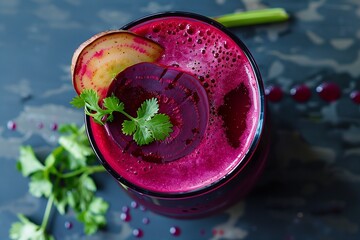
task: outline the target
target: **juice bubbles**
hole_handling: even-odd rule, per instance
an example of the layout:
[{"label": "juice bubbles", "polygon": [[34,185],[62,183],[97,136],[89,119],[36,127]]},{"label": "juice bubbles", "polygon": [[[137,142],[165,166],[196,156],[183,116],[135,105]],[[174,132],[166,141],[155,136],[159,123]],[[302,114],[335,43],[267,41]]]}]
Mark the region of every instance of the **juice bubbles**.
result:
[{"label": "juice bubbles", "polygon": [[135,33],[149,38],[163,46],[165,50],[164,54],[155,65],[147,63],[133,66],[133,71],[118,75],[117,82],[110,87],[126,106],[130,106],[130,111],[136,111],[139,103],[150,97],[158,97],[161,111],[169,115],[174,125],[174,131],[167,140],[142,147],[137,146],[121,133],[121,120],[110,123],[104,127],[96,124],[90,118],[86,119],[89,136],[94,149],[102,163],[127,191],[134,198],[149,209],[168,216],[179,217],[198,217],[213,213],[230,205],[246,194],[254,183],[263,167],[267,153],[264,92],[259,72],[253,59],[244,44],[220,25],[208,18],[194,14],[178,12],[171,12],[152,16],[130,23],[125,28]]}]

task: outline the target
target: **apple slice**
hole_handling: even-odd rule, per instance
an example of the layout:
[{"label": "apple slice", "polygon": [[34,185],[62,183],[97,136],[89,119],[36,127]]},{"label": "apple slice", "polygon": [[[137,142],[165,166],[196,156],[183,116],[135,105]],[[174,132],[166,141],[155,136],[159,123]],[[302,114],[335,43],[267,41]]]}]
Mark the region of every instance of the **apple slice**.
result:
[{"label": "apple slice", "polygon": [[85,89],[93,89],[98,93],[101,99],[105,97],[109,86],[115,76],[129,66],[142,62],[155,62],[163,53],[164,49],[157,43],[149,39],[124,30],[113,30],[99,33],[80,45],[73,55],[71,67],[72,80],[75,91],[79,94]]}]

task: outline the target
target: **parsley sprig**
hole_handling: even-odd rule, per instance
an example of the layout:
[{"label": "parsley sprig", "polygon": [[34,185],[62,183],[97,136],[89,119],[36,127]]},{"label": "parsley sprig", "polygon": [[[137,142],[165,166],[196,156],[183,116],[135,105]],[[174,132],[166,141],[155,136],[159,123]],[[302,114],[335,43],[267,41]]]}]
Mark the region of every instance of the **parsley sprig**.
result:
[{"label": "parsley sprig", "polygon": [[114,117],[112,112],[119,112],[126,116],[129,120],[125,120],[122,124],[122,132],[126,135],[132,135],[134,140],[139,146],[148,144],[156,140],[164,140],[172,131],[173,126],[168,115],[159,113],[159,105],[157,99],[153,98],[145,100],[137,110],[137,116],[134,117],[125,112],[123,103],[115,96],[111,96],[103,99],[101,108],[99,102],[100,99],[97,93],[91,89],[87,89],[73,99],[71,103],[74,106],[78,108],[84,108],[87,115],[93,117],[94,121],[102,125],[107,121],[113,121]]},{"label": "parsley sprig", "polygon": [[31,146],[22,146],[20,149],[20,155],[17,167],[24,177],[30,177],[29,188],[29,192],[34,196],[39,198],[45,196],[48,200],[41,225],[32,222],[22,214],[18,214],[19,221],[12,224],[9,235],[10,238],[16,240],[52,240],[55,238],[47,234],[46,229],[50,218],[52,206],[55,206],[60,214],[65,214],[68,208],[72,208],[78,220],[84,224],[84,232],[89,235],[95,233],[98,229],[106,224],[106,220],[105,215],[109,205],[102,198],[95,196],[96,185],[91,175],[98,172],[105,172],[104,168],[98,164],[94,164],[96,158],[91,148],[86,135],[84,127],[79,128],[74,125],[64,125],[59,129],[62,134],[59,138],[59,146],[54,149],[43,161],[39,159]]}]

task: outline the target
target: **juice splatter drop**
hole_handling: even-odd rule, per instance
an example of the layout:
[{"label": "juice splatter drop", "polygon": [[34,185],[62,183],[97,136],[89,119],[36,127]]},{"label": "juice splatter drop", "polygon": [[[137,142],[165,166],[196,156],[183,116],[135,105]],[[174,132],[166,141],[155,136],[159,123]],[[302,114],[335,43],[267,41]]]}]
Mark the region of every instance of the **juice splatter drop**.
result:
[{"label": "juice splatter drop", "polygon": [[170,231],[170,234],[174,236],[179,236],[181,233],[181,229],[179,227],[173,226],[172,226],[169,231]]},{"label": "juice splatter drop", "polygon": [[301,85],[296,86],[290,90],[290,94],[296,102],[303,103],[308,101],[311,97],[311,92],[309,87],[303,84]]},{"label": "juice splatter drop", "polygon": [[57,123],[53,123],[52,125],[51,123],[50,129],[54,131],[57,131],[58,128],[58,124]]},{"label": "juice splatter drop", "polygon": [[328,82],[326,82],[321,84],[317,87],[316,88],[316,92],[319,94],[320,98],[324,100],[324,101],[331,102],[335,101],[339,99],[341,95],[341,91],[338,85],[334,83]]},{"label": "juice splatter drop", "polygon": [[270,86],[265,89],[265,93],[268,100],[272,102],[280,102],[282,100],[283,96],[283,92],[281,88],[277,86]]},{"label": "juice splatter drop", "polygon": [[143,231],[141,229],[135,228],[137,229],[133,229],[132,233],[134,237],[141,238],[143,235]]},{"label": "juice splatter drop", "polygon": [[224,230],[222,229],[213,229],[212,232],[213,236],[223,236],[224,234]]},{"label": "juice splatter drop", "polygon": [[67,229],[71,229],[73,226],[72,222],[67,221],[64,223],[64,227]]},{"label": "juice splatter drop", "polygon": [[139,205],[138,204],[136,201],[132,201],[131,203],[131,207],[134,208],[138,208]]},{"label": "juice splatter drop", "polygon": [[143,224],[147,224],[146,225],[150,223],[150,219],[146,217],[145,216],[142,220]]},{"label": "juice splatter drop", "polygon": [[43,123],[39,123],[37,127],[40,129],[41,129],[45,126],[44,125]]},{"label": "juice splatter drop", "polygon": [[128,213],[123,212],[123,213],[120,214],[120,219],[125,222],[127,222],[131,221],[131,215]]},{"label": "juice splatter drop", "polygon": [[141,211],[146,211],[146,207],[145,207],[141,205],[140,208]]},{"label": "juice splatter drop", "polygon": [[11,130],[16,130],[17,125],[16,124],[14,121],[8,121],[7,126],[8,129]]},{"label": "juice splatter drop", "polygon": [[360,104],[360,92],[359,90],[355,90],[351,92],[350,95],[351,100],[356,104]]},{"label": "juice splatter drop", "polygon": [[128,206],[123,206],[122,208],[122,212],[125,213],[129,213],[129,209],[130,210]]}]

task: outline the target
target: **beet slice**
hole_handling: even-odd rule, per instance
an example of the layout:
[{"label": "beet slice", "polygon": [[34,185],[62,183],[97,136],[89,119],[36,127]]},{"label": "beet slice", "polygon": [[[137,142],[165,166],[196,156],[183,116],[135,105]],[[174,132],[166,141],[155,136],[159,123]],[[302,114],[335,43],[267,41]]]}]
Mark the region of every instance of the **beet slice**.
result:
[{"label": "beet slice", "polygon": [[173,131],[170,136],[163,141],[156,141],[148,145],[139,147],[133,140],[131,136],[124,135],[121,130],[121,124],[127,118],[121,114],[115,114],[114,122],[107,122],[105,126],[108,133],[112,138],[123,150],[123,151],[147,161],[156,162],[169,162],[180,158],[192,152],[200,143],[206,129],[209,117],[209,107],[207,95],[199,80],[189,74],[173,68],[165,67],[151,63],[140,63],[129,67],[117,75],[109,88],[107,96],[113,94],[121,100],[125,105],[125,111],[131,115],[136,117],[136,111],[145,100],[150,98],[157,97],[159,104],[159,112],[168,114],[173,125]]},{"label": "beet slice", "polygon": [[163,53],[163,48],[158,44],[151,40],[124,30],[113,30],[99,33],[95,35],[80,45],[73,55],[71,68],[73,85],[77,93],[79,94],[85,89],[93,89],[98,93],[101,100],[106,94],[107,90],[113,79],[117,74],[129,66],[142,62],[153,62],[159,58]]}]

